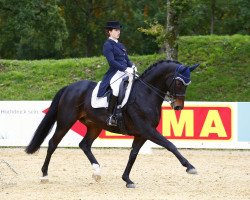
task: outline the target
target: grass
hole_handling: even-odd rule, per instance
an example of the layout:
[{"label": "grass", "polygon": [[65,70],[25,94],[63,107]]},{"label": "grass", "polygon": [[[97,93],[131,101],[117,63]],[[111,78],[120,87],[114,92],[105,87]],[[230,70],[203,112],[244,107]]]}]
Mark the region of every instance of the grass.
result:
[{"label": "grass", "polygon": [[[233,36],[195,36],[181,37],[179,44],[179,61],[186,65],[190,65],[196,63],[202,64],[197,70],[192,73],[192,84],[189,86],[186,99],[190,101],[218,101],[237,102],[250,101],[250,36],[235,35]],[[108,68],[107,62],[103,56],[98,57],[75,59],[49,60],[32,60],[34,61],[25,60],[21,61],[17,60],[0,60],[0,100],[50,100],[60,88],[71,83],[84,79],[99,81],[102,77]],[[165,59],[165,54],[153,54],[155,55],[133,56],[129,57],[137,66],[140,74],[148,67],[159,60]]]}]

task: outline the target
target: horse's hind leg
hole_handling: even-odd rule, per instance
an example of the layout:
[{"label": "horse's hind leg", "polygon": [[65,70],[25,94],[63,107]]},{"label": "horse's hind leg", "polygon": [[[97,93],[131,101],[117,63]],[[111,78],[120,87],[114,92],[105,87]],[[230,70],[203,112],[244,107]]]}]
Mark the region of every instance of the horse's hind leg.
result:
[{"label": "horse's hind leg", "polygon": [[96,181],[100,181],[101,178],[100,173],[100,166],[98,162],[93,154],[91,150],[91,147],[94,141],[99,135],[102,129],[94,127],[96,125],[92,125],[87,127],[87,132],[84,138],[79,144],[79,146],[83,151],[89,160],[92,165],[94,171],[93,176],[93,177]]},{"label": "horse's hind leg", "polygon": [[48,149],[47,150],[47,154],[43,165],[41,170],[42,170],[43,179],[47,179],[48,172],[48,168],[50,160],[52,155],[56,149],[58,145],[62,139],[66,134],[70,128],[71,126],[68,128],[64,128],[66,127],[61,128],[60,126],[57,126],[56,130],[53,136],[49,141]]}]

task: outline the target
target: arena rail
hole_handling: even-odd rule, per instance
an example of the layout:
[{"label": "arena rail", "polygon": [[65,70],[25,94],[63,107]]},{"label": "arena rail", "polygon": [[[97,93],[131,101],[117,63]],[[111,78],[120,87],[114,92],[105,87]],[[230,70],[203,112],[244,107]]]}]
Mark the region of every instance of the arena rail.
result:
[{"label": "arena rail", "polygon": [[[181,111],[176,111],[172,110],[167,102],[164,102],[162,106],[162,116],[159,124],[157,128],[159,132],[169,139],[179,148],[205,148],[228,149],[250,149],[250,131],[249,127],[250,111],[250,102],[185,102],[185,108]],[[51,102],[52,101],[0,101],[0,146],[4,147],[13,146],[27,146],[34,132],[41,120],[44,116]],[[93,147],[130,147],[132,143],[132,137],[111,133],[103,130],[99,138],[94,142]],[[59,146],[64,147],[77,147],[85,133],[86,129],[84,125],[77,121],[61,142]],[[54,130],[53,129],[42,145],[47,146],[49,140]],[[150,147],[159,147],[152,143]]]}]

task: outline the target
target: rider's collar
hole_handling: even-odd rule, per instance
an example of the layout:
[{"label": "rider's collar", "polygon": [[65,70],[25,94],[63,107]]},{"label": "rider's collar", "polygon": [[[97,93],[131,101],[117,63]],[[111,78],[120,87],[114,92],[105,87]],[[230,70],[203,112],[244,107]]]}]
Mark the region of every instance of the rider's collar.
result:
[{"label": "rider's collar", "polygon": [[117,44],[118,42],[118,40],[116,39],[112,39],[114,38],[109,37],[109,39],[115,41]]}]

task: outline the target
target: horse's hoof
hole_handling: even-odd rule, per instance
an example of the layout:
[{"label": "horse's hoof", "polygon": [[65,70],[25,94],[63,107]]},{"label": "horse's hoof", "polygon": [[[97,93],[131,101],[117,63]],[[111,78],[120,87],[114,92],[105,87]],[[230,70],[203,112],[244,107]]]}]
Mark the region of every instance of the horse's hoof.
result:
[{"label": "horse's hoof", "polygon": [[92,166],[94,170],[92,177],[96,182],[100,182],[101,178],[100,172],[100,168],[99,164],[93,163]]},{"label": "horse's hoof", "polygon": [[130,188],[135,188],[136,187],[134,183],[129,183],[125,185],[127,186],[125,187]]},{"label": "horse's hoof", "polygon": [[101,178],[101,176],[102,175],[93,173],[92,177],[96,182],[100,182]]},{"label": "horse's hoof", "polygon": [[197,174],[197,170],[194,168],[190,168],[192,169],[188,169],[185,171],[189,174]]},{"label": "horse's hoof", "polygon": [[49,180],[48,176],[42,176],[44,177],[40,177],[40,182],[43,183],[48,183],[49,181]]}]

